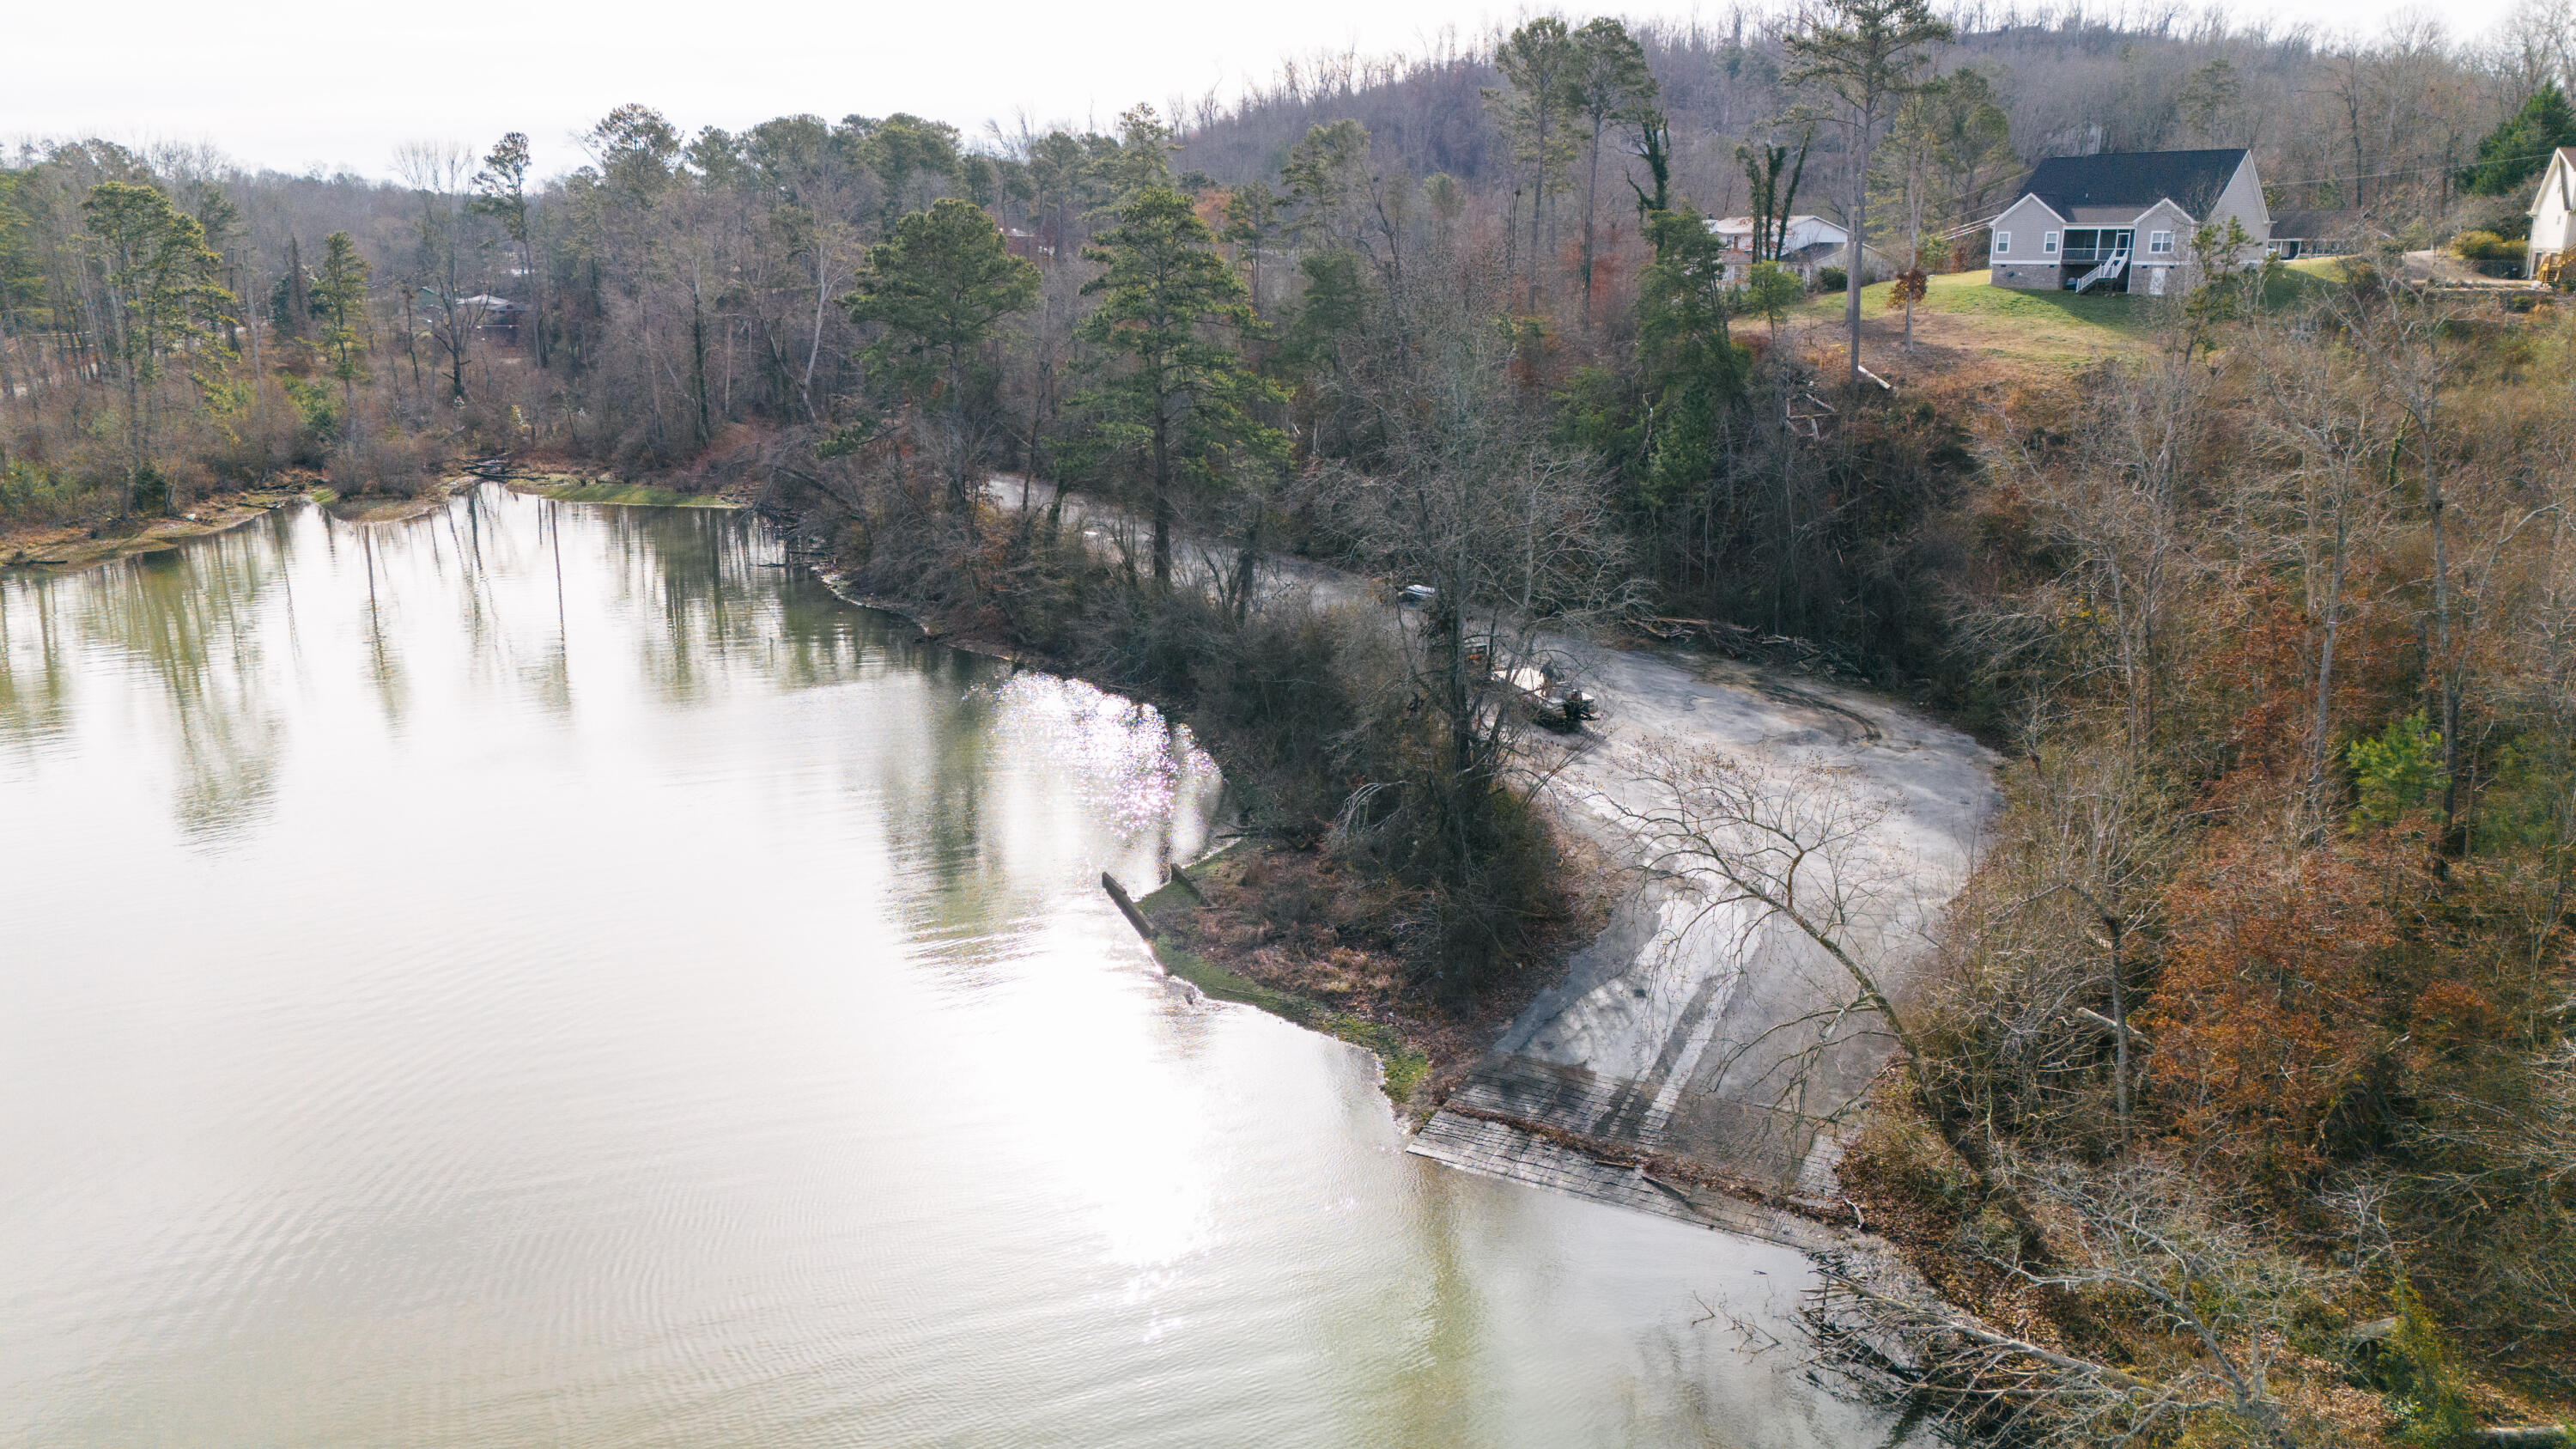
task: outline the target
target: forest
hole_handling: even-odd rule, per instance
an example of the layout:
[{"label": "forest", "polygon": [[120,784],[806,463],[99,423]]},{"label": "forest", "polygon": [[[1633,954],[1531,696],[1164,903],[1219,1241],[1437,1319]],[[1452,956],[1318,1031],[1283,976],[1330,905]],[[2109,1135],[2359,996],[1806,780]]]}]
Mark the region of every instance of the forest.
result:
[{"label": "forest", "polygon": [[[1693,25],[1550,16],[1413,55],[1305,57],[1241,96],[1138,103],[1107,134],[1029,124],[971,134],[911,115],[784,116],[729,133],[625,104],[579,137],[587,165],[541,177],[524,134],[404,147],[391,180],[245,170],[214,151],[67,138],[26,145],[0,173],[0,561],[51,537],[113,537],[266,489],[351,501],[429,497],[477,459],[758,500],[860,584],[1176,706],[1218,747],[1264,835],[1379,881],[1347,929],[1408,962],[1407,990],[1450,999],[1527,968],[1568,908],[1522,735],[1469,659],[1474,615],[1594,632],[1668,620],[1912,700],[1991,746],[2005,797],[1976,875],[1928,944],[1929,986],[1874,1003],[1907,1043],[1844,1170],[1853,1197],[1927,1285],[1909,1296],[1849,1276],[1816,1312],[1818,1338],[1853,1377],[2003,1442],[2464,1445],[2576,1398],[2576,306],[2409,284],[2401,256],[2515,232],[2550,148],[2576,144],[2576,13],[2541,2],[2474,43],[2419,21],[2358,39],[2201,20],[1838,0],[1804,20],[1756,9]],[[2249,146],[2273,208],[2349,212],[2365,240],[2329,267],[2227,277],[2187,298],[2131,298],[2112,347],[2050,366],[1967,356],[1883,388],[1858,379],[1861,278],[1845,308],[1773,263],[1729,282],[1708,217],[1817,214],[1854,224],[1915,278],[1983,269],[1985,221],[2045,155]],[[1419,648],[1320,609],[1265,604],[1262,570],[1294,555],[1437,593]],[[1132,522],[1133,547],[1087,547],[1083,523]]]}]

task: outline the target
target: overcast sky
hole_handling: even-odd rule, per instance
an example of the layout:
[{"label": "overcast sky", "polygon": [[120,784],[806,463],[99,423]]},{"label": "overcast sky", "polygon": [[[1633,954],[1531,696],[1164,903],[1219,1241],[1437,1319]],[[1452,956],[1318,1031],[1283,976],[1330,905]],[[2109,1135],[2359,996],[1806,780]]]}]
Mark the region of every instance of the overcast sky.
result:
[{"label": "overcast sky", "polygon": [[[736,128],[774,115],[915,112],[979,133],[988,120],[1110,120],[1132,102],[1237,90],[1245,78],[1270,76],[1282,58],[1323,48],[1414,49],[1446,26],[1470,37],[1511,10],[1439,0],[1310,0],[1291,6],[1145,0],[1117,5],[1011,0],[979,4],[796,0],[634,0],[616,5],[520,0],[474,8],[351,4],[344,0],[268,0],[251,7],[192,0],[131,0],[104,10],[63,3],[7,5],[8,82],[0,88],[0,140],[69,135],[211,143],[251,165],[389,174],[392,147],[406,140],[455,140],[481,151],[503,130],[527,131],[547,172],[578,163],[569,135],[623,101],[644,101],[690,132],[705,124]],[[2275,0],[2260,11],[2277,23],[2372,29],[2399,13],[2426,13],[2414,0]],[[2512,0],[2453,0],[2434,11],[2456,32],[2479,33],[2501,20]],[[1644,5],[1624,13],[1682,18],[1726,14],[1718,5]]]}]

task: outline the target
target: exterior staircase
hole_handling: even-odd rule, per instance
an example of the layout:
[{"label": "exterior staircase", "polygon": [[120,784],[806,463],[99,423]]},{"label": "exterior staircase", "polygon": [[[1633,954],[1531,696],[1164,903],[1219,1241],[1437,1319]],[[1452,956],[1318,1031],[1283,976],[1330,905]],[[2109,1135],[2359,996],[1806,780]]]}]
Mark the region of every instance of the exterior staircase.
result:
[{"label": "exterior staircase", "polygon": [[2118,279],[2124,272],[2130,256],[2129,245],[2125,241],[2106,258],[2072,284],[2071,291],[2081,294],[2097,283]]}]

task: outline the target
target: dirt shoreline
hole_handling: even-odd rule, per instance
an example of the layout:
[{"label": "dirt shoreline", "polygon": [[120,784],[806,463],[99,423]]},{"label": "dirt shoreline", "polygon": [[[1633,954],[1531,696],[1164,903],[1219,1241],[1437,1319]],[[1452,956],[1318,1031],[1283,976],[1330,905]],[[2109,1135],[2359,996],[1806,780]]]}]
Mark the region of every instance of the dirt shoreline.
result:
[{"label": "dirt shoreline", "polygon": [[208,496],[191,515],[140,520],[134,534],[101,536],[95,528],[66,525],[0,531],[0,569],[53,574],[76,573],[127,558],[162,552],[186,543],[232,531],[278,511],[310,502],[343,523],[372,524],[400,522],[429,515],[448,505],[458,489],[479,481],[470,475],[439,480],[409,498],[365,494],[343,499],[324,482],[289,480],[276,487],[246,489]]},{"label": "dirt shoreline", "polygon": [[95,530],[76,526],[30,527],[0,532],[0,569],[51,574],[74,573],[130,557],[164,551],[192,540],[211,537],[236,529],[311,496],[302,490],[249,490],[217,496],[200,505],[197,517],[145,519],[134,534],[101,537]]}]

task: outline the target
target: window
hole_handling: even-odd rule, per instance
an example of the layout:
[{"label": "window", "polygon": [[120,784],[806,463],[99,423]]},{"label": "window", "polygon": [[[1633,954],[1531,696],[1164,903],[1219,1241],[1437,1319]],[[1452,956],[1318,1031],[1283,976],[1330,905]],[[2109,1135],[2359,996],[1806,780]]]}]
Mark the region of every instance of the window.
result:
[{"label": "window", "polygon": [[2169,230],[2151,231],[2149,245],[2150,254],[2163,255],[2173,253],[2174,233]]},{"label": "window", "polygon": [[2059,251],[2060,233],[2053,231],[2043,233],[2042,251],[2044,255],[2055,256]]},{"label": "window", "polygon": [[1993,235],[1993,251],[1998,254],[2009,253],[2012,243],[2011,238],[2012,234],[2008,231],[1995,231]]}]

